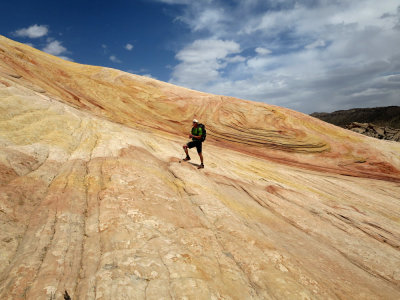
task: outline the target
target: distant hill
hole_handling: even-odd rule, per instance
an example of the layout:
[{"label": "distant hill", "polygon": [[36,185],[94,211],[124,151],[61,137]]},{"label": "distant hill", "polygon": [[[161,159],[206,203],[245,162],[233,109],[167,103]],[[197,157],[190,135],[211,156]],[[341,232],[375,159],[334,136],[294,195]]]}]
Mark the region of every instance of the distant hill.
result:
[{"label": "distant hill", "polygon": [[348,110],[341,110],[330,113],[321,113],[315,112],[310,115],[324,121],[338,126],[345,127],[353,122],[364,123],[372,123],[379,126],[389,127],[396,128],[400,128],[400,106],[390,106],[386,107],[364,108],[356,108]]}]

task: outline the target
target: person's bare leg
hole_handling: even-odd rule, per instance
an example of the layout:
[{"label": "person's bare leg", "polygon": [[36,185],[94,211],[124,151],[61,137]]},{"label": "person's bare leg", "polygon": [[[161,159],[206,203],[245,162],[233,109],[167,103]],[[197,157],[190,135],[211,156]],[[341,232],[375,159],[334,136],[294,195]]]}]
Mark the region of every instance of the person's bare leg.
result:
[{"label": "person's bare leg", "polygon": [[199,153],[200,161],[201,159],[201,164],[203,164],[203,157],[202,153]]},{"label": "person's bare leg", "polygon": [[191,159],[190,158],[189,153],[188,154],[188,149],[187,145],[184,145],[183,148],[186,154],[186,158],[184,160],[187,158]]}]

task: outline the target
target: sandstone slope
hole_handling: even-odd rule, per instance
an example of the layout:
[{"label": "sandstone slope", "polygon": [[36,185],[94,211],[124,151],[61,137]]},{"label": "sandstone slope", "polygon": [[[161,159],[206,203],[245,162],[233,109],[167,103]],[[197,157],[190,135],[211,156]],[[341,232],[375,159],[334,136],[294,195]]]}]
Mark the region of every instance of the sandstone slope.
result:
[{"label": "sandstone slope", "polygon": [[[372,139],[325,123],[309,116],[275,106],[197,92],[150,79],[100,67],[85,66],[65,61],[0,36],[0,299],[61,299],[65,291],[75,299],[400,299],[400,144]],[[206,124],[209,135],[204,146],[206,169],[198,171],[196,154],[192,151],[193,163],[178,163],[194,116]]]}]

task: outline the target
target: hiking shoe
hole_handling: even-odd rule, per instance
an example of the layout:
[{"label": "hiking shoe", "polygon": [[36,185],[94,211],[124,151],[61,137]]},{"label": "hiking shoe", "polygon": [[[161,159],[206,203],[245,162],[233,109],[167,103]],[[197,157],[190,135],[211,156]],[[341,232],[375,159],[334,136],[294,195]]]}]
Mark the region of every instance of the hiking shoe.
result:
[{"label": "hiking shoe", "polygon": [[184,161],[189,161],[191,158],[187,156],[187,157],[182,160]]},{"label": "hiking shoe", "polygon": [[200,169],[204,168],[204,164],[200,164],[198,167],[198,169]]}]

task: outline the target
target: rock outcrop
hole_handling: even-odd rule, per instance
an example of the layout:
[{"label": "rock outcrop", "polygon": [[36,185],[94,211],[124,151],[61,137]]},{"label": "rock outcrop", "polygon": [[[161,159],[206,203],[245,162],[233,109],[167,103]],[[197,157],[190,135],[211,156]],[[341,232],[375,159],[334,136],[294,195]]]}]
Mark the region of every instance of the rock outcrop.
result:
[{"label": "rock outcrop", "polygon": [[[150,79],[106,68],[86,66],[62,60],[0,36],[0,299],[62,299],[66,295],[73,299],[400,299],[400,144],[367,138],[300,113],[274,106],[193,91]],[[192,163],[180,162],[193,117],[206,124],[208,136],[204,146],[205,170],[196,170],[196,154],[192,154]]]},{"label": "rock outcrop", "polygon": [[346,128],[358,133],[368,136],[380,139],[395,141],[400,142],[400,129],[396,129],[388,127],[384,127],[378,126],[374,124],[368,123],[362,123],[352,122],[352,123],[346,126]]},{"label": "rock outcrop", "polygon": [[386,107],[362,108],[355,108],[347,110],[340,110],[330,113],[320,113],[316,112],[311,114],[311,116],[318,118],[326,122],[339,126],[343,127],[347,126],[353,122],[362,123],[371,123],[381,127],[389,127],[393,128],[400,129],[400,106],[388,106]]}]

